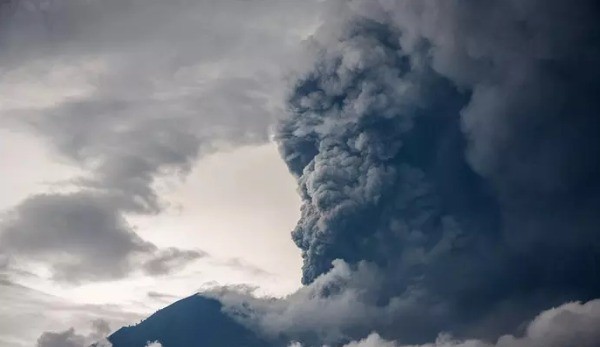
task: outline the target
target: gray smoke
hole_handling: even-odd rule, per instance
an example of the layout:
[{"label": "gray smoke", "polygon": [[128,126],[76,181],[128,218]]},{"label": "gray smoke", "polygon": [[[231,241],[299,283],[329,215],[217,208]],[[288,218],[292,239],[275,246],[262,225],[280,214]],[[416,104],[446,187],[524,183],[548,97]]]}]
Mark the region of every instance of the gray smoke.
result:
[{"label": "gray smoke", "polygon": [[[364,305],[387,314],[386,319],[357,314],[365,319],[345,326],[332,342],[377,329],[384,337],[410,343],[426,342],[442,330],[461,336],[492,338],[512,331],[539,312],[571,300],[590,300],[600,295],[600,237],[596,229],[600,219],[600,130],[598,93],[600,30],[596,24],[600,9],[594,1],[493,1],[484,5],[475,1],[339,1],[333,5],[336,19],[326,24],[309,44],[316,56],[315,65],[299,78],[288,100],[289,116],[281,122],[276,136],[282,155],[298,182],[303,202],[301,218],[292,237],[304,253],[303,282],[309,284],[328,280],[334,259],[342,259],[358,279],[368,262],[376,279],[332,285],[316,296],[333,301],[350,293],[360,293],[347,302],[349,308]],[[340,316],[350,320],[352,308]]]},{"label": "gray smoke", "polygon": [[[596,300],[585,304],[577,303],[569,303],[553,309],[543,312],[528,324],[524,336],[503,335],[495,344],[479,340],[457,340],[447,335],[440,335],[434,343],[411,347],[558,347],[569,346],[592,347],[597,346],[600,336],[597,327],[600,323],[600,301]],[[345,345],[345,347],[409,347],[396,342],[386,341],[375,333],[365,339]]]}]

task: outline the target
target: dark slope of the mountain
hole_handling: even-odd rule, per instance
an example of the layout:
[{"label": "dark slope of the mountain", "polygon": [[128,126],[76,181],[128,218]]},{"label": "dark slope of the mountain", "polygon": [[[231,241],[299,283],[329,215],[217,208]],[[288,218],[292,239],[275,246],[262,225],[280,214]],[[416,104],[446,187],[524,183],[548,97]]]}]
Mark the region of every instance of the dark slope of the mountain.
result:
[{"label": "dark slope of the mountain", "polygon": [[121,328],[108,338],[114,347],[145,347],[148,341],[158,341],[165,347],[268,347],[272,345],[264,341],[251,331],[236,322],[221,311],[221,305],[218,301],[198,295],[194,295],[179,301],[165,308],[158,311],[148,318],[135,326]]}]

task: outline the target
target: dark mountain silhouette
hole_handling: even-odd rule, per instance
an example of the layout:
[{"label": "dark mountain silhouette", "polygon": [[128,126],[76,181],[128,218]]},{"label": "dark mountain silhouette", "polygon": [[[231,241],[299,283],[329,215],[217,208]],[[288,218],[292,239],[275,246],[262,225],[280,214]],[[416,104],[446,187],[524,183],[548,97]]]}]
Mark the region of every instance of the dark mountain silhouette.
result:
[{"label": "dark mountain silhouette", "polygon": [[259,337],[254,333],[221,312],[221,305],[218,301],[198,295],[193,295],[158,311],[142,322],[134,326],[121,328],[108,338],[114,347],[144,347],[150,341],[159,341],[163,347],[268,347],[272,345]]}]

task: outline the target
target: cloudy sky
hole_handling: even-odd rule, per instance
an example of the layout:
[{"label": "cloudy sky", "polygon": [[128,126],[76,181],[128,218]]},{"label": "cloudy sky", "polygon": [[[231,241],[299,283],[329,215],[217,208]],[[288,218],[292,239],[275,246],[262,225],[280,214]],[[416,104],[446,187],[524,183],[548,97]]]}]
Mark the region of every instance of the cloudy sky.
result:
[{"label": "cloudy sky", "polygon": [[3,172],[0,205],[0,343],[1,347],[82,345],[99,339],[120,326],[131,324],[173,301],[199,291],[222,302],[224,313],[275,345],[396,347],[410,344],[428,346],[596,346],[600,338],[593,329],[600,316],[600,239],[597,228],[600,223],[600,82],[600,8],[594,0],[494,0],[485,5],[469,0],[6,0],[0,3],[0,166]]},{"label": "cloudy sky", "polygon": [[113,329],[132,322],[177,299],[213,285],[242,284],[258,286],[263,294],[284,295],[300,286],[301,254],[288,235],[298,217],[300,204],[295,183],[270,138],[274,121],[281,116],[288,71],[301,52],[300,42],[313,32],[318,22],[318,2],[275,1],[39,1],[17,0],[0,4],[0,164],[3,174],[0,223],[1,325],[0,346],[32,346],[43,330],[88,329],[97,317],[109,321]]}]

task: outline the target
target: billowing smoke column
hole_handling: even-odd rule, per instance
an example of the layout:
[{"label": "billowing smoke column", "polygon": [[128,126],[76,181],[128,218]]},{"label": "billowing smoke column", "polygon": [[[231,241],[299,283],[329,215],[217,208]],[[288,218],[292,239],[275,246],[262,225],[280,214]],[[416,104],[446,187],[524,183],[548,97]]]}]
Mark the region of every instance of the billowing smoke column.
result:
[{"label": "billowing smoke column", "polygon": [[372,21],[354,22],[335,49],[330,48],[314,71],[299,83],[290,101],[292,117],[283,122],[279,134],[282,152],[292,172],[299,177],[300,191],[305,203],[302,210],[302,217],[293,235],[297,245],[306,250],[303,283],[310,283],[319,275],[330,269],[332,260],[339,258],[353,262],[368,259],[386,261],[390,250],[383,249],[400,236],[403,227],[421,230],[438,239],[453,222],[441,209],[439,197],[425,176],[424,168],[433,164],[439,141],[456,129],[457,113],[466,98],[428,66],[423,55],[410,56],[403,51],[398,41],[399,33]]},{"label": "billowing smoke column", "polygon": [[[421,342],[444,330],[462,336],[493,338],[513,330],[537,313],[570,300],[589,300],[600,296],[600,60],[600,5],[595,1],[527,1],[418,0],[392,1],[341,1],[335,9],[338,22],[326,24],[312,42],[318,51],[316,65],[297,82],[289,100],[289,116],[281,123],[276,136],[282,155],[298,181],[303,202],[301,218],[292,237],[304,253],[303,283],[324,282],[336,258],[358,273],[368,268],[379,274],[367,284],[353,279],[352,286],[375,307],[385,309],[386,320],[365,322],[365,329],[378,330],[385,338],[401,338],[403,342]],[[319,285],[319,296],[332,298],[349,289],[343,285]]]}]

